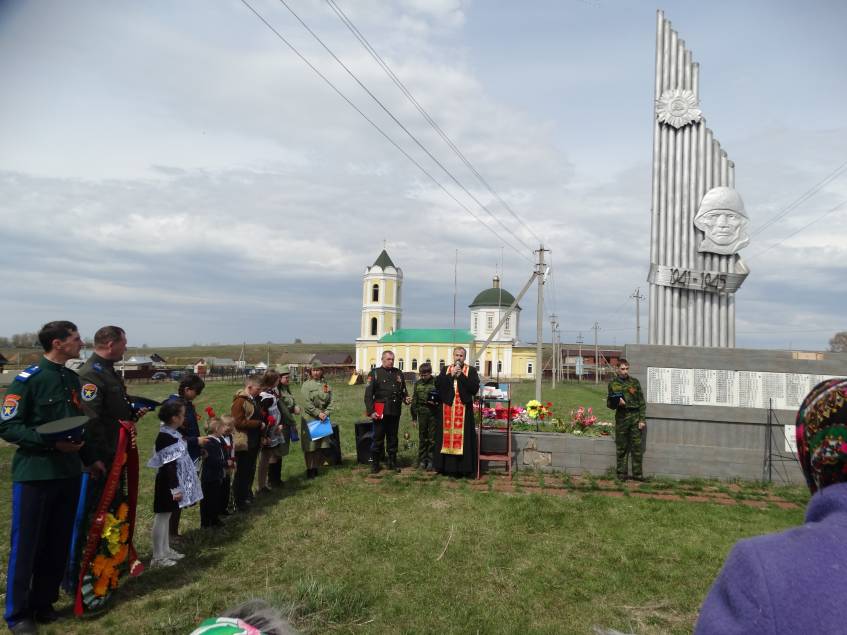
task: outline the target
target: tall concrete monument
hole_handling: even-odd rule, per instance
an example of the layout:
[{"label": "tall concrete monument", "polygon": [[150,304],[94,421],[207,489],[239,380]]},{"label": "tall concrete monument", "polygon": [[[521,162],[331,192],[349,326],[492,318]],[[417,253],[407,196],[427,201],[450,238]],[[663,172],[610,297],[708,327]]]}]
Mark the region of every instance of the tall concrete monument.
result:
[{"label": "tall concrete monument", "polygon": [[749,273],[738,252],[749,244],[748,224],[749,219],[740,195],[735,190],[734,164],[706,124],[699,107],[699,64],[692,62],[692,54],[660,10],[657,19],[651,242],[650,261],[649,344],[712,347],[735,347],[735,293]]}]

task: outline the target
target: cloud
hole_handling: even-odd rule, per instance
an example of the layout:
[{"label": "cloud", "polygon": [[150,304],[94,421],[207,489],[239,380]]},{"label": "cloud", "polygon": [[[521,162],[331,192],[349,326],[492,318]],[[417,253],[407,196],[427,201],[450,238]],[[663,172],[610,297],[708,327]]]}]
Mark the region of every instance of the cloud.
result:
[{"label": "cloud", "polygon": [[[458,249],[457,326],[467,326],[467,305],[499,269],[505,287],[516,294],[530,274],[535,237],[514,220],[432,131],[322,1],[292,5],[379,98],[509,230],[503,230],[418,149],[276,2],[255,2],[260,11],[399,144],[502,237],[498,239],[399,154],[239,3],[159,5],[54,4],[55,19],[44,23],[38,10],[22,7],[0,25],[0,70],[8,80],[0,111],[0,216],[4,223],[4,259],[22,274],[6,277],[0,333],[29,330],[61,314],[94,331],[101,323],[122,322],[136,341],[168,345],[199,341],[335,340],[351,342],[358,335],[361,274],[387,240],[390,255],[405,272],[404,325],[452,326],[454,258]],[[483,30],[502,49],[509,21],[493,24],[484,6],[448,0],[364,1],[341,6],[474,165],[553,251],[554,275],[547,287],[548,312],[557,311],[567,340],[599,320],[602,340],[634,341],[634,288],[646,291],[650,222],[650,19],[644,39],[644,95],[617,90],[634,80],[597,46],[581,58],[566,46],[585,47],[585,32],[547,42],[543,59],[515,53],[509,65],[540,85],[521,95],[496,79],[501,70],[475,56]],[[844,310],[843,300],[832,295],[845,258],[843,215],[836,214],[750,261],[753,272],[738,296],[739,343],[782,344],[782,331],[834,327]],[[715,130],[737,164],[738,183],[756,228],[842,161],[847,128],[821,124],[821,130],[773,116],[740,132]],[[789,234],[845,197],[847,178],[835,181],[748,247],[746,257]],[[521,339],[534,340],[534,291],[523,300]],[[726,118],[734,95],[715,86],[708,102]],[[809,332],[794,341],[819,347],[829,336]],[[748,336],[766,315],[769,336]],[[620,17],[606,16],[620,34],[630,28]],[[538,37],[552,37],[553,14]],[[630,116],[644,111],[643,131]]]}]

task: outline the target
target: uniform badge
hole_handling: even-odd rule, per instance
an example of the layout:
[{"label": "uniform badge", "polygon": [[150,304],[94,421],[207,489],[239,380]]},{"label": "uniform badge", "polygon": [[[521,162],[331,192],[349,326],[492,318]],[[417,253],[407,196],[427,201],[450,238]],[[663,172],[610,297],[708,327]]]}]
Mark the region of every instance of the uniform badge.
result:
[{"label": "uniform badge", "polygon": [[328,393],[329,392],[329,388],[328,384],[323,384],[323,391],[324,393]]},{"label": "uniform badge", "polygon": [[98,389],[96,385],[92,383],[87,383],[82,386],[82,400],[85,402],[89,402],[95,399],[98,393]]},{"label": "uniform badge", "polygon": [[103,367],[101,363],[99,362],[95,362],[91,365],[93,369],[98,372],[102,372],[103,371]]},{"label": "uniform badge", "polygon": [[14,417],[18,410],[18,403],[21,397],[21,395],[7,394],[0,409],[0,419],[5,421]]},{"label": "uniform badge", "polygon": [[398,383],[402,383],[403,380],[402,375],[398,374],[396,377],[397,384]]}]

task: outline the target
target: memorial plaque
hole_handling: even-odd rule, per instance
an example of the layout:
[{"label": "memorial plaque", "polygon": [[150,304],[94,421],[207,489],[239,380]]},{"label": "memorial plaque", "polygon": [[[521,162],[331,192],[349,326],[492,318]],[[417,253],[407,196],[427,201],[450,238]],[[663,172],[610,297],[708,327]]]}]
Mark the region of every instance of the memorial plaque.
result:
[{"label": "memorial plaque", "polygon": [[835,376],[828,375],[699,369],[648,367],[646,397],[648,403],[679,405],[700,405],[765,409],[771,407],[776,410],[795,410],[799,408],[804,398],[817,383]]}]

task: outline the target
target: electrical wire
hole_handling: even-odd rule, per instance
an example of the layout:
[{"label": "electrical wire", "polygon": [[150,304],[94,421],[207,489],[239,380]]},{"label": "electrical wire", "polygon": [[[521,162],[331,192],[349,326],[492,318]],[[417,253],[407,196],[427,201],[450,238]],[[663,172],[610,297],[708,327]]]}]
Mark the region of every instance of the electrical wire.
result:
[{"label": "electrical wire", "polygon": [[775,247],[781,244],[787,240],[795,236],[820,220],[832,213],[847,205],[847,199],[846,199],[811,221],[797,230],[786,236],[780,240],[772,244],[763,250],[755,253],[747,260],[749,261],[759,257],[766,253]]},{"label": "electrical wire", "polygon": [[751,233],[751,237],[760,234],[790,213],[800,205],[811,198],[826,185],[838,177],[847,167],[847,160],[832,172],[808,190],[786,207]]},{"label": "electrical wire", "polygon": [[515,247],[512,243],[505,240],[490,226],[479,217],[454,195],[376,123],[370,118],[349,98],[339,89],[318,69],[259,12],[246,0],[240,1],[281,41],[340,97],[361,116],[382,136],[463,209],[487,229],[500,241],[511,248],[520,256],[529,262],[534,262],[529,257]]},{"label": "electrical wire", "polygon": [[476,177],[483,186],[494,196],[520,225],[524,227],[539,243],[543,242],[536,232],[528,225],[494,189],[418,101],[366,38],[334,0],[325,0],[337,16],[394,83],[442,139]]},{"label": "electrical wire", "polygon": [[285,0],[278,0],[303,27],[367,94],[394,122],[455,184],[508,233],[509,233],[528,250],[532,251],[532,248],[511,231],[505,224],[461,182],[392,112],[358,77],[333,51],[322,39],[291,7]]}]

